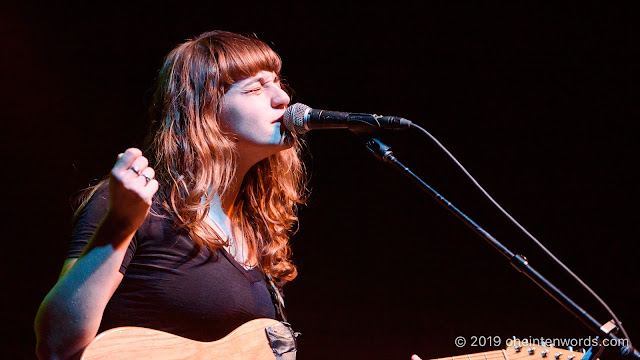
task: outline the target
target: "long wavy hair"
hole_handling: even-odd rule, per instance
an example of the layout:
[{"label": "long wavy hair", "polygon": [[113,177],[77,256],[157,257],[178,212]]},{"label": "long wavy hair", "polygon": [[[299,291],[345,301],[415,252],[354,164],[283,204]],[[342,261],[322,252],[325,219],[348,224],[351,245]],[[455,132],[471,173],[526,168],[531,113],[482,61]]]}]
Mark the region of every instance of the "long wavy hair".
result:
[{"label": "long wavy hair", "polygon": [[[224,193],[232,184],[236,159],[234,135],[223,132],[219,119],[221,99],[232,84],[265,70],[280,74],[282,60],[268,45],[256,38],[223,31],[211,31],[178,45],[167,56],[159,73],[157,88],[151,110],[152,117],[151,128],[145,152],[155,170],[160,187],[154,198],[163,207],[178,227],[186,230],[196,245],[215,251],[227,244],[227,240],[206,221],[211,202],[215,195]],[[290,236],[297,226],[297,206],[304,203],[306,192],[306,177],[301,157],[302,141],[293,134],[293,146],[257,163],[246,174],[229,216],[237,231],[241,232],[248,245],[250,258],[257,258],[263,271],[283,283],[296,278],[297,271],[291,260]]]}]

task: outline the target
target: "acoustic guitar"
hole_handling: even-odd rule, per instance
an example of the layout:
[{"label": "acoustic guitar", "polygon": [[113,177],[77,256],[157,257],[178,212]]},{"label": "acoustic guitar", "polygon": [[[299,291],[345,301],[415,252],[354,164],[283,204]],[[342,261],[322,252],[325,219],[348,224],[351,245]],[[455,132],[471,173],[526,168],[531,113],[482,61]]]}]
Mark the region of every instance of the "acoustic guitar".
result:
[{"label": "acoustic guitar", "polygon": [[[81,356],[81,360],[128,360],[132,359],[175,360],[185,359],[202,360],[273,360],[277,359],[267,332],[272,330],[279,331],[283,334],[287,334],[290,330],[277,320],[271,319],[257,319],[245,323],[223,338],[212,342],[202,342],[189,339],[161,331],[138,327],[121,327],[108,330],[98,335],[86,348]],[[583,353],[550,347],[535,345],[525,347],[512,345],[506,349],[435,359],[431,360],[582,360]]]},{"label": "acoustic guitar", "polygon": [[269,337],[275,333],[285,337],[292,336],[290,329],[277,320],[271,319],[255,319],[240,326],[223,338],[212,342],[204,342],[192,340],[162,331],[139,327],[119,327],[108,330],[98,335],[84,350],[80,359],[85,360],[129,360],[133,359],[174,360],[184,359],[205,360],[211,359],[224,360],[277,360]]}]

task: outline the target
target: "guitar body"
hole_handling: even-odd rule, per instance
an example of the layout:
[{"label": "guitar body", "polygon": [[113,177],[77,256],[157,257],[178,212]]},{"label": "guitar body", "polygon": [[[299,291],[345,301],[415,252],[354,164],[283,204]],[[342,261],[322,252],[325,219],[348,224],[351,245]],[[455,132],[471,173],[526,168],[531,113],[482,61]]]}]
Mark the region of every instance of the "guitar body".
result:
[{"label": "guitar body", "polygon": [[[284,325],[273,319],[257,319],[245,323],[223,338],[212,342],[202,342],[189,339],[161,331],[138,327],[121,327],[108,330],[98,335],[86,348],[79,359],[84,360],[128,360],[132,359],[175,360],[185,359],[208,360],[277,360],[270,343],[270,337],[279,332],[291,336],[288,328],[282,332]],[[585,354],[541,345],[518,346],[514,344],[506,349],[431,360],[581,360]],[[283,356],[282,359],[296,359],[292,356]],[[288,336],[280,336],[281,340]]]},{"label": "guitar body", "polygon": [[263,360],[275,360],[276,358],[264,329],[281,324],[275,319],[255,319],[240,326],[223,338],[212,342],[202,342],[189,339],[161,331],[138,327],[121,327],[108,330],[98,335],[86,348],[81,356],[81,360],[100,360],[104,359],[115,360],[145,359],[164,360],[192,359],[201,360],[209,359],[226,360],[244,360],[248,359]]}]

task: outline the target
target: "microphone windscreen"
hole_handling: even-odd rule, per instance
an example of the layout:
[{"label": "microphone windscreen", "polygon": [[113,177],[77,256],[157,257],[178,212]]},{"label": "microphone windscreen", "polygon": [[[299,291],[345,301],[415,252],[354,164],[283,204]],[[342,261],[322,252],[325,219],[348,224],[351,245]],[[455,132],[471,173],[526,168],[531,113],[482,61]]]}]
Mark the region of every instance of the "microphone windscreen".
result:
[{"label": "microphone windscreen", "polygon": [[283,116],[283,123],[286,128],[290,131],[299,134],[305,134],[308,130],[305,126],[304,121],[305,113],[312,109],[308,106],[300,103],[295,103],[287,108]]}]

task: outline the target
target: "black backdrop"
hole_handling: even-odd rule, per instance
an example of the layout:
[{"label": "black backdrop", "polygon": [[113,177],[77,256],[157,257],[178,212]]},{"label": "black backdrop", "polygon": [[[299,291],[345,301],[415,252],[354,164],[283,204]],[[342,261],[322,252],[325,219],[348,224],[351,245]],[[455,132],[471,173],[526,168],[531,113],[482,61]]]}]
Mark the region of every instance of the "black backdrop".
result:
[{"label": "black backdrop", "polygon": [[[400,115],[422,125],[444,143],[506,209],[574,270],[608,302],[640,345],[637,251],[639,196],[634,125],[638,120],[638,2],[568,5],[505,1],[501,3],[431,2],[427,5],[370,4],[353,11],[344,5],[219,4],[119,5],[108,3],[62,7],[47,5],[4,5],[0,15],[2,59],[3,246],[0,274],[2,281],[3,358],[34,358],[32,322],[39,303],[54,282],[63,261],[72,212],[70,201],[75,192],[108,172],[117,153],[130,146],[140,146],[145,133],[146,112],[155,76],[165,54],[180,41],[212,28],[255,34],[272,45],[284,60],[283,74],[295,91],[293,101],[324,109]],[[343,130],[309,133],[312,197],[300,213],[301,229],[293,240],[294,258],[299,266],[300,277],[286,287],[288,310],[294,327],[301,332],[300,359],[406,359],[415,352],[428,359],[500,348],[453,345],[456,336],[499,336],[503,343],[510,336],[580,338],[591,335],[578,321],[512,268],[504,258],[402,176],[368,155],[354,135]],[[436,147],[416,132],[383,134],[397,157],[512,250],[526,255],[534,267],[556,283],[603,323],[610,317],[493,208]]]}]

